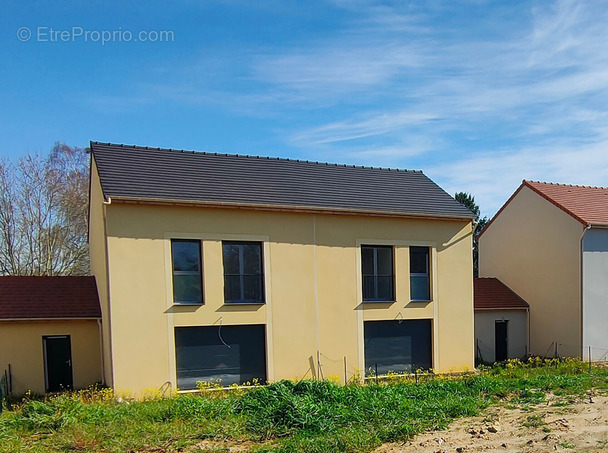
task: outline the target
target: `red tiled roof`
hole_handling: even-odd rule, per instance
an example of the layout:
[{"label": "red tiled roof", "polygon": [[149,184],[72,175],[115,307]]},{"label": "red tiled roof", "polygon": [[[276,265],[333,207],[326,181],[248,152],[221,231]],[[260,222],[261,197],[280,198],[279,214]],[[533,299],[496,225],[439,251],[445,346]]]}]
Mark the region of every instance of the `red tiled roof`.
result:
[{"label": "red tiled roof", "polygon": [[95,278],[91,276],[2,276],[0,280],[0,319],[35,319],[78,318],[101,318],[101,313]]},{"label": "red tiled roof", "polygon": [[585,225],[592,224],[608,224],[608,188],[600,187],[582,186],[546,183],[524,180],[523,184],[527,186],[552,203]]},{"label": "red tiled roof", "polygon": [[497,278],[474,278],[474,310],[483,309],[524,309],[529,308],[528,303],[519,296]]}]

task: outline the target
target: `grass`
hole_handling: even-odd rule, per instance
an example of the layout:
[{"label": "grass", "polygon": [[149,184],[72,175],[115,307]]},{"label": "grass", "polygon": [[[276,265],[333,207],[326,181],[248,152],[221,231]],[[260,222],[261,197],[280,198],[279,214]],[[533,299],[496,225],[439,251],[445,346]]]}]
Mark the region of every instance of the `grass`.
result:
[{"label": "grass", "polygon": [[[499,367],[485,368],[478,374],[461,377],[439,377],[419,383],[396,378],[380,384],[340,386],[329,381],[284,381],[246,391],[206,392],[200,395],[184,395],[119,404],[109,390],[76,392],[37,400],[25,399],[0,415],[0,452],[96,451],[117,452],[227,451],[223,442],[244,443],[256,452],[366,452],[385,442],[404,440],[424,430],[445,428],[455,418],[475,415],[485,408],[500,401],[525,406],[543,402],[548,392],[563,398],[579,398],[591,389],[605,389],[608,385],[608,370],[596,368],[589,372],[586,364],[573,360],[548,362],[534,359],[524,364],[516,360]],[[536,416],[530,415],[527,420],[530,425],[543,424]]]}]

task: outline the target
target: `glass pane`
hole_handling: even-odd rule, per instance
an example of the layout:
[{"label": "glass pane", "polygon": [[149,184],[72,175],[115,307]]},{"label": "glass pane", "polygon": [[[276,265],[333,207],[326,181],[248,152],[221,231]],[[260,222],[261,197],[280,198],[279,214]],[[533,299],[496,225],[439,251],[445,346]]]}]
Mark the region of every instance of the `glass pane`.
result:
[{"label": "glass pane", "polygon": [[378,300],[384,300],[386,301],[393,300],[393,280],[392,276],[379,276],[377,280],[378,282]]},{"label": "glass pane", "polygon": [[241,282],[240,284],[241,276],[239,275],[225,275],[224,280],[224,284],[225,302],[233,302],[241,300]]},{"label": "glass pane", "polygon": [[248,275],[243,277],[245,286],[244,287],[244,293],[245,301],[252,302],[263,302],[264,298],[262,288],[263,288],[261,275]]},{"label": "glass pane", "polygon": [[185,274],[187,275],[174,274],[173,278],[174,300],[175,302],[190,303],[202,303],[202,291],[201,278],[200,274]]},{"label": "glass pane", "polygon": [[374,271],[373,254],[373,247],[361,247],[362,257],[362,273],[365,275],[373,275]]},{"label": "glass pane", "polygon": [[239,245],[230,243],[223,243],[223,256],[224,274],[239,274],[240,270],[239,267]]},{"label": "glass pane", "polygon": [[393,274],[393,268],[392,247],[377,247],[377,261],[378,275],[388,276]]},{"label": "glass pane", "polygon": [[243,251],[244,265],[244,274],[260,274],[262,270],[261,263],[261,244],[257,243],[252,243],[250,244],[242,244]]},{"label": "glass pane", "polygon": [[428,247],[410,247],[410,273],[428,273],[428,255],[429,251]]},{"label": "glass pane", "polygon": [[425,275],[411,275],[410,278],[411,300],[417,300],[426,301],[430,300],[429,278]]},{"label": "glass pane", "polygon": [[364,274],[363,279],[363,300],[373,300],[375,297],[375,279],[373,275],[371,276],[365,276]]},{"label": "glass pane", "polygon": [[200,241],[172,241],[172,247],[173,269],[175,271],[200,271]]}]

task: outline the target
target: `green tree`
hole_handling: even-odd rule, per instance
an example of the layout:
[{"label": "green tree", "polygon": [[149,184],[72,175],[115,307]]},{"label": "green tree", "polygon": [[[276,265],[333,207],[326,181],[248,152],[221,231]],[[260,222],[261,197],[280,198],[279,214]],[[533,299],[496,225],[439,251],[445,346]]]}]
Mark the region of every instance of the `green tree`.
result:
[{"label": "green tree", "polygon": [[14,162],[7,159],[0,160],[0,275],[86,275],[89,271],[89,262],[87,238],[88,194],[88,156],[83,149],[68,146],[62,143],[56,143],[48,155],[28,154],[20,157]]},{"label": "green tree", "polygon": [[475,216],[475,220],[477,224],[473,237],[473,271],[474,277],[478,277],[479,273],[478,252],[478,236],[488,222],[489,220],[487,216],[481,217],[481,210],[475,201],[475,197],[468,193],[464,192],[459,192],[455,194],[455,199],[470,210]]}]

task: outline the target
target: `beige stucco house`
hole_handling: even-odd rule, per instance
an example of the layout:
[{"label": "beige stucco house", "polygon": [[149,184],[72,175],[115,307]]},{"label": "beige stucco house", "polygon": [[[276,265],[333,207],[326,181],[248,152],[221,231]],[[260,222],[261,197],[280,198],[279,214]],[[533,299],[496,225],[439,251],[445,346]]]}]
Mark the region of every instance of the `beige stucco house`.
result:
[{"label": "beige stucco house", "polygon": [[475,341],[476,355],[476,361],[480,363],[492,363],[517,358],[522,359],[528,355],[529,304],[497,278],[474,278]]},{"label": "beige stucco house", "polygon": [[25,394],[28,390],[36,394],[63,390],[84,388],[102,381],[101,330],[101,313],[94,277],[2,276],[0,280],[0,375],[7,377],[5,390],[15,395]]},{"label": "beige stucco house", "polygon": [[479,238],[480,276],[498,278],[525,300],[530,305],[530,352],[535,355],[588,357],[590,348],[593,360],[604,360],[608,355],[608,331],[604,323],[608,316],[608,188],[579,186],[524,181],[521,185],[486,227]]},{"label": "beige stucco house", "polygon": [[97,280],[103,316],[104,380],[118,391],[139,392],[166,386],[182,390],[195,388],[197,381],[218,381],[222,384],[331,376],[344,382],[372,372],[406,372],[429,367],[443,373],[474,368],[472,253],[472,214],[420,172],[339,165],[282,159],[191,152],[93,142],[90,193],[90,235],[91,269]]}]

